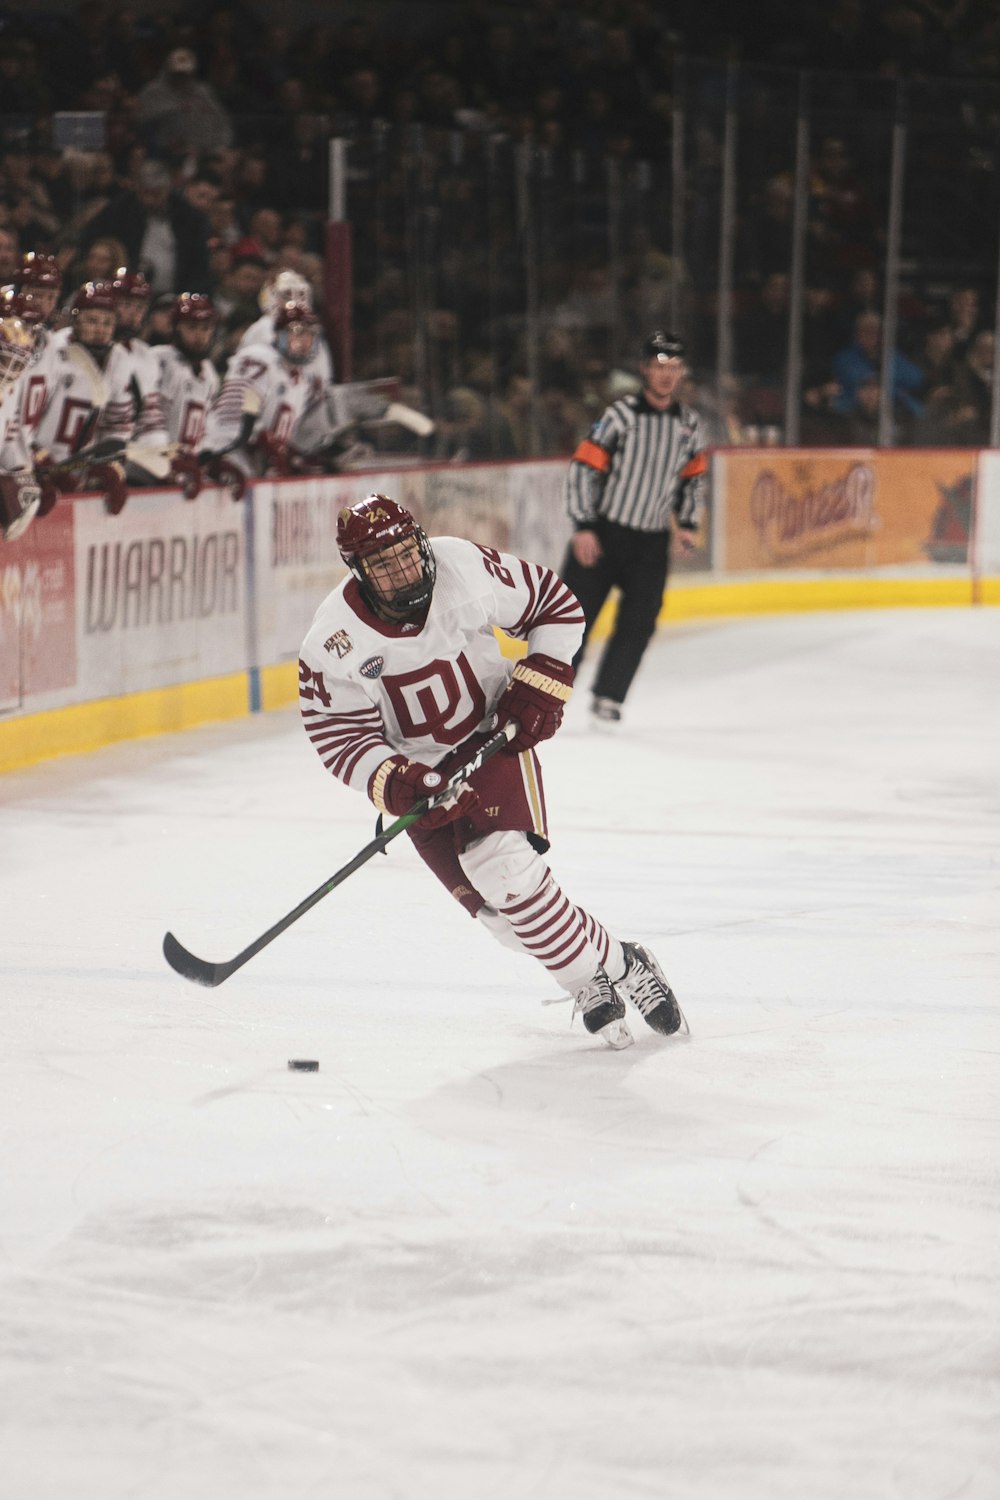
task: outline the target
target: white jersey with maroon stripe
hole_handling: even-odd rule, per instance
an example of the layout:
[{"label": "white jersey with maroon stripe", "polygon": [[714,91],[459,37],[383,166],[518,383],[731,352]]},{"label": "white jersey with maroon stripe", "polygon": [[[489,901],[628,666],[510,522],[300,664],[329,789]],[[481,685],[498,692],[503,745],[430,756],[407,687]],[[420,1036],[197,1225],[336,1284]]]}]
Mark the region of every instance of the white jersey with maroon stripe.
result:
[{"label": "white jersey with maroon stripe", "polygon": [[208,358],[201,359],[197,367],[174,345],[166,344],[153,347],[159,369],[159,387],[164,423],[169,441],[177,443],[184,451],[196,453],[203,448],[207,414],[218,393],[221,383],[217,370]]},{"label": "white jersey with maroon stripe", "polygon": [[207,417],[205,447],[218,453],[234,444],[241,432],[249,396],[257,409],[248,444],[231,449],[230,459],[250,474],[258,468],[249,449],[260,434],[266,433],[279,442],[289,444],[301,415],[318,399],[319,382],[283,360],[278,350],[270,345],[258,344],[237,352],[231,359],[219,392]]},{"label": "white jersey with maroon stripe", "polygon": [[330,773],[356,789],[366,793],[371,776],[389,755],[399,753],[432,767],[487,723],[514,667],[502,654],[493,627],[527,643],[529,650],[570,662],[582,639],[584,618],[576,598],[551,569],[456,537],[439,537],[432,541],[438,574],[430,606],[423,624],[387,624],[367,609],[355,578],[348,578],[321,603],[302,648],[300,663],[300,707],[307,734]]},{"label": "white jersey with maroon stripe", "polygon": [[[109,363],[109,379],[113,395],[102,417],[102,437],[115,436],[153,446],[167,444],[167,439],[159,387],[160,367],[154,348],[140,338],[132,336],[116,343],[115,348],[124,354],[128,364],[118,373],[119,356]],[[124,399],[119,393],[119,387],[124,387]]]},{"label": "white jersey with maroon stripe", "polygon": [[[25,401],[31,405],[33,418],[29,423],[34,448],[45,450],[54,462],[64,461],[80,450],[102,440],[117,439],[123,443],[132,439],[142,423],[142,439],[148,443],[166,443],[156,390],[151,393],[155,400],[148,406],[137,372],[137,361],[124,345],[113,343],[103,364],[97,364],[84,345],[73,340],[68,329],[54,333],[40,362],[29,367]],[[34,416],[38,393],[31,390],[31,381],[44,377],[41,407]]]}]

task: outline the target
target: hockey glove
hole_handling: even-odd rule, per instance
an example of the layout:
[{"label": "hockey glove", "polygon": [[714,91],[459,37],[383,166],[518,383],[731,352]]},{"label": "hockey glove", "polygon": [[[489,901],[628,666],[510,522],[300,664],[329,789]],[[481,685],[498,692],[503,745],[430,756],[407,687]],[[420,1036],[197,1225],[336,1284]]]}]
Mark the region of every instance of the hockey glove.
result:
[{"label": "hockey glove", "polygon": [[206,450],[199,454],[199,463],[204,472],[208,474],[212,480],[223,488],[227,488],[233,501],[240,501],[246,492],[247,477],[239,467],[224,457],[215,455]]},{"label": "hockey glove", "polygon": [[171,456],[170,478],[178,484],[185,499],[194,500],[201,491],[203,480],[201,468],[193,453],[179,451]]},{"label": "hockey glove", "polygon": [[[392,756],[378,767],[369,784],[369,796],[378,810],[397,818],[409,813],[418,802],[441,793],[446,779],[438,772],[420,762],[407,762],[403,756]],[[464,782],[452,791],[443,803],[423,815],[420,820],[421,828],[437,828],[471,812],[479,803],[478,794]]]},{"label": "hockey glove", "polygon": [[253,445],[253,450],[261,460],[264,474],[275,474],[280,477],[287,477],[293,472],[287,443],[265,430],[258,435]]},{"label": "hockey glove", "polygon": [[124,468],[121,463],[89,465],[86,471],[86,484],[89,489],[94,489],[103,493],[105,510],[108,514],[117,515],[123,510],[127,500],[129,491],[125,482]]},{"label": "hockey glove", "polygon": [[516,664],[510,680],[497,705],[498,729],[513,720],[518,724],[518,732],[507,747],[510,753],[520,753],[553,736],[561,724],[565,705],[571,693],[574,674],[572,665],[540,653],[531,653]]}]

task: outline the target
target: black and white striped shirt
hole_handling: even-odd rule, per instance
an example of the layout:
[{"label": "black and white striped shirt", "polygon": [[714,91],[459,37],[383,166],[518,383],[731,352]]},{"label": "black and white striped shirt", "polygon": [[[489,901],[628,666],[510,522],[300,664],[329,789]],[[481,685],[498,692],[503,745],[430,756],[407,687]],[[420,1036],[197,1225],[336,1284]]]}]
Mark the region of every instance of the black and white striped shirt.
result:
[{"label": "black and white striped shirt", "polygon": [[610,404],[574,453],[565,482],[568,514],[578,531],[602,518],[642,532],[666,532],[672,520],[684,529],[696,530],[707,470],[699,415],[691,408],[676,402],[664,411],[653,408],[641,394],[626,396]]}]

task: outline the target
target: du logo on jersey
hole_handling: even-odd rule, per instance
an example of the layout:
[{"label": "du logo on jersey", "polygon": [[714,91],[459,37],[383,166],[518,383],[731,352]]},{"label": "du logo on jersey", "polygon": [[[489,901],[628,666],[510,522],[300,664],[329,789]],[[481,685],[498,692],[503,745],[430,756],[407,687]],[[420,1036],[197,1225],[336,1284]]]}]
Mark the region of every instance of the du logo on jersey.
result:
[{"label": "du logo on jersey", "polygon": [[360,670],[361,675],[370,680],[377,679],[382,672],[384,665],[384,657],[379,654],[368,659],[361,665]]},{"label": "du logo on jersey", "polygon": [[408,739],[430,737],[445,745],[457,745],[476,729],[486,715],[486,702],[483,689],[463,652],[453,659],[436,659],[408,673],[387,675],[382,678],[382,685],[402,733]]}]

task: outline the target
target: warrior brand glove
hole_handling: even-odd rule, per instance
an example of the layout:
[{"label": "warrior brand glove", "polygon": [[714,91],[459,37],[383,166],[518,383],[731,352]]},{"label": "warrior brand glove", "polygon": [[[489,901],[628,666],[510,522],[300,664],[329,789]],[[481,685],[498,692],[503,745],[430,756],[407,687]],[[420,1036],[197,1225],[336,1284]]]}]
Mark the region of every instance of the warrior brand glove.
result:
[{"label": "warrior brand glove", "polygon": [[561,724],[565,705],[571,693],[574,674],[572,665],[540,653],[532,653],[516,664],[509,683],[497,705],[498,727],[502,728],[512,720],[517,723],[518,732],[509,744],[508,750],[513,753],[520,753],[553,736]]},{"label": "warrior brand glove", "polygon": [[[397,817],[407,814],[422,800],[440,794],[445,784],[445,777],[420,762],[407,762],[403,756],[394,756],[381,763],[369,783],[369,796],[379,811]],[[421,827],[429,829],[442,826],[472,811],[479,803],[478,795],[469,785],[464,783],[452,790],[444,802],[427,813],[420,820]]]},{"label": "warrior brand glove", "polygon": [[178,484],[185,499],[194,500],[201,491],[203,479],[201,468],[193,453],[177,452],[171,458],[170,478]]}]

